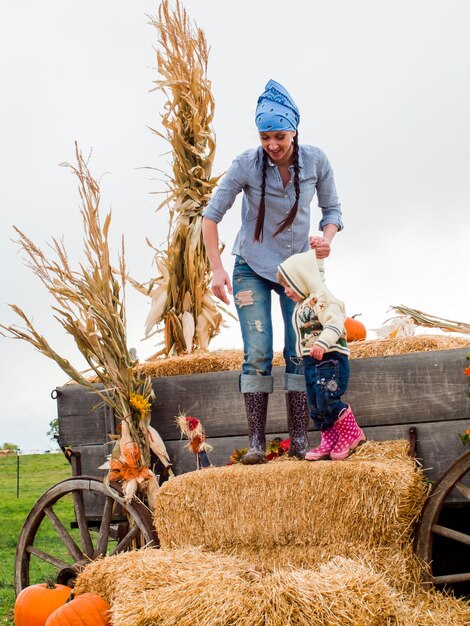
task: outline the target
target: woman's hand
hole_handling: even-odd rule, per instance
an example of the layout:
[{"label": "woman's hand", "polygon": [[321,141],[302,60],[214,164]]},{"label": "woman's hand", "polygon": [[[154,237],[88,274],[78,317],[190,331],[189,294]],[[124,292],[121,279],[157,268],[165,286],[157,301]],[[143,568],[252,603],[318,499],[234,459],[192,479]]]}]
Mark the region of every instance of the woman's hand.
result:
[{"label": "woman's hand", "polygon": [[323,259],[329,256],[331,249],[329,241],[322,237],[314,236],[310,238],[310,248],[315,250],[317,259]]},{"label": "woman's hand", "polygon": [[227,293],[231,295],[232,293],[232,287],[230,279],[228,274],[223,267],[217,270],[213,271],[212,285],[212,289],[214,296],[215,296],[226,304],[228,305],[230,302],[228,298]]},{"label": "woman's hand", "polygon": [[325,349],[318,345],[314,344],[311,349],[310,352],[310,356],[318,360],[320,360],[324,357]]}]

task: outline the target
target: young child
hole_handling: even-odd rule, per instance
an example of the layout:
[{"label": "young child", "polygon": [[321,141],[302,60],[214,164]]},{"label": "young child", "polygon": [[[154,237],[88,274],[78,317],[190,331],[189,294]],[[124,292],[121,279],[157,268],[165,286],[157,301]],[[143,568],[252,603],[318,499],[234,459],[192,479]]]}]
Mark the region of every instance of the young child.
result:
[{"label": "young child", "polygon": [[329,291],[323,279],[322,261],[318,261],[314,249],[307,252],[294,254],[278,266],[278,279],[288,297],[297,302],[292,319],[296,335],[296,347],[297,355],[303,357],[308,401],[311,416],[315,424],[321,431],[321,444],[306,454],[305,459],[310,461],[327,459],[340,460],[347,458],[356,447],[367,438],[356,422],[354,415],[350,406],[341,400],[341,396],[346,392],[350,373],[348,357],[349,353],[344,326],[346,316],[344,304]]}]

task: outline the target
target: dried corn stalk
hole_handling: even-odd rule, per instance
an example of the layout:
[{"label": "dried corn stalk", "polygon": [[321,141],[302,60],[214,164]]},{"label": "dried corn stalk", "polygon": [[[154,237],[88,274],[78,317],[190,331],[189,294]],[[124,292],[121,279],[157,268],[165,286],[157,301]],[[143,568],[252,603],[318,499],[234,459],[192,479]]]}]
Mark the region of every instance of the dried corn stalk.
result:
[{"label": "dried corn stalk", "polygon": [[454,332],[466,334],[470,334],[470,324],[462,322],[454,321],[430,315],[418,310],[412,309],[403,305],[394,306],[390,306],[398,313],[410,317],[413,321],[415,325],[434,328],[438,328],[447,332]]},{"label": "dried corn stalk", "polygon": [[51,246],[54,256],[50,259],[19,229],[14,227],[19,237],[18,242],[26,256],[26,264],[40,280],[55,300],[53,308],[56,319],[73,339],[89,367],[105,388],[101,391],[81,372],[54,351],[45,338],[38,332],[22,309],[15,305],[9,305],[24,323],[24,327],[0,325],[7,337],[27,341],[43,354],[55,361],[70,378],[92,390],[106,403],[110,405],[121,422],[121,438],[117,441],[110,463],[110,479],[121,481],[126,498],[130,500],[136,491],[154,493],[157,483],[154,475],[149,469],[151,448],[167,467],[170,463],[162,438],[149,426],[152,391],[150,376],[138,376],[135,368],[137,361],[131,357],[127,344],[126,320],[124,290],[126,271],[123,245],[118,274],[110,265],[108,238],[111,214],[107,215],[102,227],[99,214],[100,192],[98,182],[92,177],[76,143],[77,167],[65,163],[78,178],[84,231],[84,245],[85,261],[76,269],[71,268],[63,242],[53,238]]},{"label": "dried corn stalk", "polygon": [[170,217],[167,251],[157,250],[155,260],[159,275],[152,283],[149,290],[152,303],[145,325],[145,333],[148,337],[160,322],[164,322],[164,348],[154,356],[188,353],[197,348],[206,349],[210,341],[219,331],[222,320],[221,307],[213,300],[210,288],[210,268],[202,237],[202,213],[220,176],[212,177],[212,168],[215,151],[215,141],[211,126],[214,109],[214,100],[211,90],[211,84],[207,77],[208,47],[203,31],[191,25],[186,12],[178,0],[174,11],[170,11],[168,0],[164,0],[159,7],[158,18],[151,18],[151,24],[157,29],[159,46],[157,56],[159,79],[155,81],[155,90],[161,90],[167,98],[162,119],[165,135],[153,129],[153,132],[168,141],[172,149],[172,175],[168,175],[166,198],[156,210],[168,205]]}]

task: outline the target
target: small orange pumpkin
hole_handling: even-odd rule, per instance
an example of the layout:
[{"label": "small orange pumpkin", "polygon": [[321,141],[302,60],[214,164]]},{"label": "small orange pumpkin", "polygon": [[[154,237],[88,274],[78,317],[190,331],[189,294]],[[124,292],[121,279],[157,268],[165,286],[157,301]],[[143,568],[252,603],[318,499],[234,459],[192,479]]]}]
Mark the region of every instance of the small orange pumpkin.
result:
[{"label": "small orange pumpkin", "polygon": [[357,314],[351,317],[347,317],[344,324],[347,336],[347,342],[361,341],[365,339],[367,332],[365,326],[360,321],[355,319],[359,314]]},{"label": "small orange pumpkin", "polygon": [[70,596],[71,590],[68,586],[58,584],[54,584],[50,579],[45,583],[32,585],[25,588],[20,592],[16,599],[14,607],[14,616],[15,626],[45,626],[46,621],[51,614],[59,607],[63,605]]},{"label": "small orange pumpkin", "polygon": [[90,593],[85,593],[75,597],[73,600],[55,610],[48,618],[45,626],[110,626],[109,605],[101,596]]}]

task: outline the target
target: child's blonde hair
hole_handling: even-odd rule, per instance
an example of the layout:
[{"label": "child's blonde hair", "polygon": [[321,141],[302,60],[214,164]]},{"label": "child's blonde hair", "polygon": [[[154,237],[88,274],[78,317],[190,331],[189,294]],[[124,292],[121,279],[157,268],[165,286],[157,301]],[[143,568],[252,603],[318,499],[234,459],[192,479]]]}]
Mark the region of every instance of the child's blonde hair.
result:
[{"label": "child's blonde hair", "polygon": [[277,273],[277,277],[278,283],[282,285],[284,287],[290,287],[290,286],[282,274],[278,271]]}]

